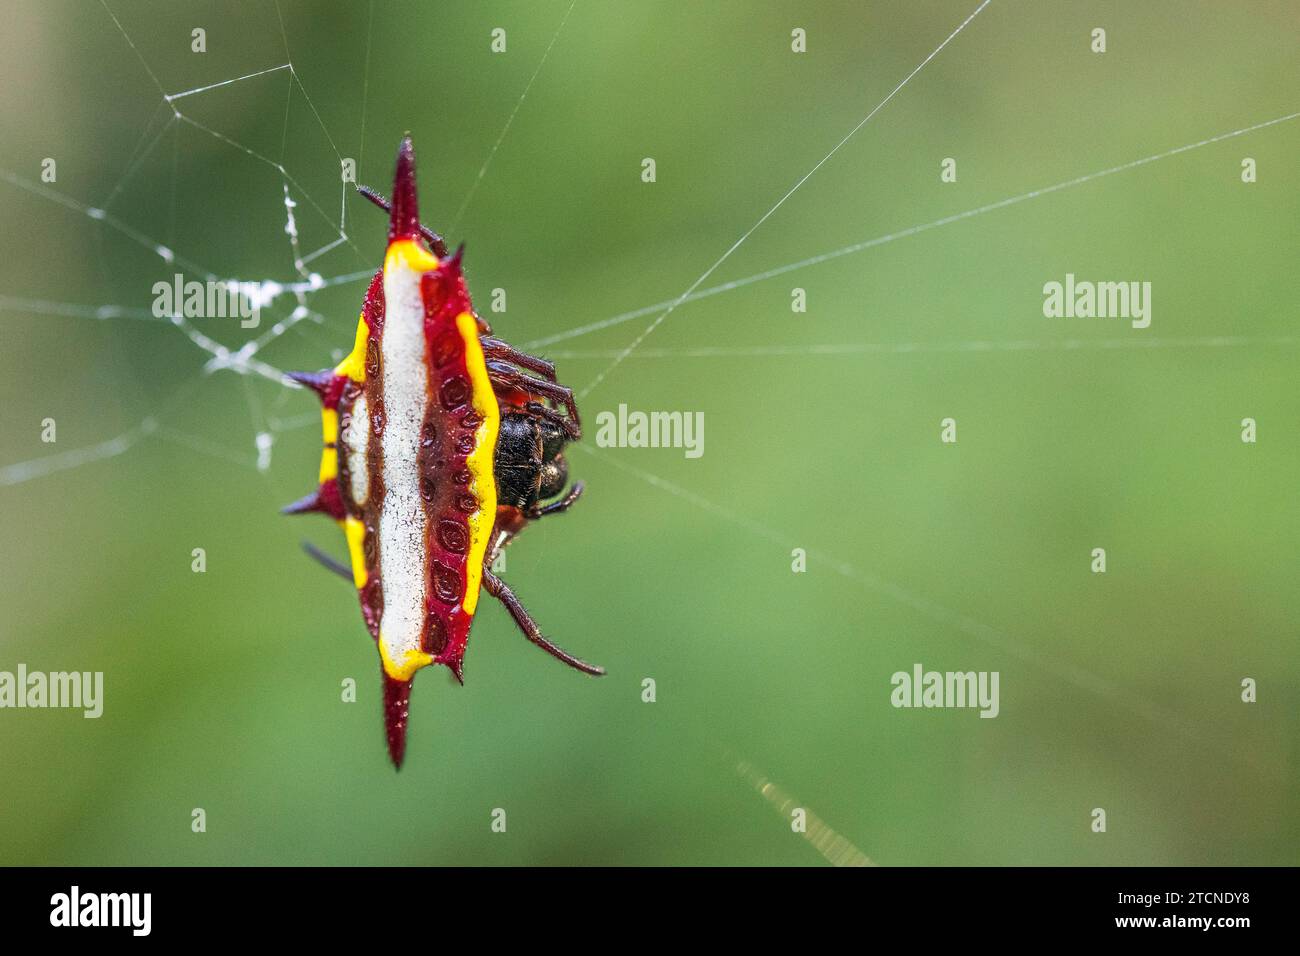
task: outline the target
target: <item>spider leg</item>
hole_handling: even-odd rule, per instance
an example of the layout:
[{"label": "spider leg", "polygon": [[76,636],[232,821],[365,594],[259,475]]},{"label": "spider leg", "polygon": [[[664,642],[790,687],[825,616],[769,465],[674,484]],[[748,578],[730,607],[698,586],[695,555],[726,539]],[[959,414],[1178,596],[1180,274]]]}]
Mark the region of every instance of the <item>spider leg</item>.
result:
[{"label": "spider leg", "polygon": [[585,486],[581,480],[573,484],[563,498],[535,509],[527,516],[531,521],[547,515],[564,513],[580,498]]},{"label": "spider leg", "polygon": [[606,671],[601,667],[587,663],[563,650],[543,636],[539,627],[506,584],[499,579],[485,566],[483,570],[483,587],[503,604],[527,639],[558,659],[578,670],[594,676],[602,676]]},{"label": "spider leg", "polygon": [[[419,228],[422,235],[429,243],[434,253],[439,259],[446,258],[449,253],[444,239],[422,223]],[[363,185],[357,185],[356,189],[358,193],[387,213],[391,212],[391,204],[384,196],[371,188]]]},{"label": "spider leg", "polygon": [[499,509],[483,562],[484,566],[490,569],[497,559],[528,524],[527,516],[519,508],[511,506]]},{"label": "spider leg", "polygon": [[490,567],[494,563],[516,535],[516,533],[506,533],[502,532],[495,536],[493,541],[487,550],[484,560],[485,565]]},{"label": "spider leg", "polygon": [[508,528],[496,527],[484,560],[485,566],[490,567],[505,550],[522,532],[529,522],[537,520],[547,515],[564,513],[580,498],[585,488],[584,482],[578,481],[573,484],[563,498],[546,505],[534,508],[531,512],[517,511],[525,519]]},{"label": "spider leg", "polygon": [[522,411],[532,416],[544,419],[560,427],[572,436],[572,422],[567,418],[555,410],[537,402],[529,402],[523,407]]},{"label": "spider leg", "polygon": [[563,406],[568,413],[569,418],[563,421],[563,426],[571,439],[576,440],[581,437],[581,424],[575,398],[571,389],[553,382],[548,382],[524,373],[501,361],[489,360],[486,364],[491,382],[499,390],[516,390],[545,397]]},{"label": "spider leg", "polygon": [[348,581],[350,585],[354,583],[353,571],[345,565],[324,553],[309,542],[303,541],[302,546],[303,550],[312,558],[324,567]]},{"label": "spider leg", "polygon": [[485,356],[505,360],[540,375],[549,382],[557,382],[555,365],[544,359],[522,352],[505,342],[495,338],[485,336],[480,339]]}]

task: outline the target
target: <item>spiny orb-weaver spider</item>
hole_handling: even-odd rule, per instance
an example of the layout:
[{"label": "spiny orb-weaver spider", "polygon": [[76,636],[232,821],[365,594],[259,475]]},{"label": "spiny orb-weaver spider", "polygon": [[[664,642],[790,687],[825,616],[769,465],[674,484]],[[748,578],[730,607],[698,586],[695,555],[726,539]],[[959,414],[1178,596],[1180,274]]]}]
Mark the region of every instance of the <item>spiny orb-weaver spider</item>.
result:
[{"label": "spiny orb-weaver spider", "polygon": [[489,570],[496,558],[529,521],[566,511],[583,493],[580,481],[560,497],[568,477],[563,447],[582,434],[573,391],[557,382],[554,365],[498,340],[472,307],[461,267],[463,246],[449,258],[444,240],[418,220],[413,146],[408,135],[398,149],[392,202],[362,186],[360,193],[390,214],[388,251],[366,294],[352,352],[336,367],[315,373],[289,373],[293,380],[316,391],[322,400],[323,449],[317,490],[283,509],[286,513],[321,512],[337,520],[344,532],[350,556],[350,568],[307,546],[316,559],[356,585],[364,621],[380,652],[388,752],[399,769],[404,757],[410,690],[416,670],[431,664],[445,664],[463,685],[463,658],[481,587],[501,602],[528,639],[573,668],[597,676],[605,672],[550,643],[510,588]]}]

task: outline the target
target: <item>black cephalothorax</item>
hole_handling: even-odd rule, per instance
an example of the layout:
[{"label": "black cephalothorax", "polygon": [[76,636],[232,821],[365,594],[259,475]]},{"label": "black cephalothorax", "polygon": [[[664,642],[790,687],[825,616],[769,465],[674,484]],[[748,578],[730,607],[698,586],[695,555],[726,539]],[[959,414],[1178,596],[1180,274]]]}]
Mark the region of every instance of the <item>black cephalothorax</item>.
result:
[{"label": "black cephalothorax", "polygon": [[568,435],[559,424],[533,415],[510,412],[502,415],[500,432],[495,453],[495,467],[497,482],[498,506],[513,506],[530,518],[540,517],[542,511],[539,502],[556,497],[565,489],[568,471],[563,451]]}]

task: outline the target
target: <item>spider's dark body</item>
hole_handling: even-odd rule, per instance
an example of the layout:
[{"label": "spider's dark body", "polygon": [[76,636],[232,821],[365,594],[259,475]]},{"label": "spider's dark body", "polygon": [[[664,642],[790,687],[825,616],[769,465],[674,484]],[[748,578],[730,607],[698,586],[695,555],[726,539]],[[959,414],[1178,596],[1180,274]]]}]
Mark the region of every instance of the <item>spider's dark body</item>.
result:
[{"label": "spider's dark body", "polygon": [[390,213],[389,244],[383,265],[367,291],[352,352],[334,369],[290,376],[321,395],[324,441],[318,489],[285,511],[329,513],[344,530],[351,559],[349,568],[311,552],[355,584],[366,624],[379,649],[384,690],[384,710],[390,756],[400,766],[404,753],[410,689],[415,672],[430,664],[445,664],[462,680],[464,654],[481,589],[502,602],[527,638],[576,669],[595,675],[604,671],[569,655],[546,639],[510,589],[490,571],[493,562],[530,521],[568,509],[583,491],[580,482],[563,494],[567,475],[563,446],[582,435],[573,391],[557,382],[554,366],[498,340],[472,307],[461,269],[461,252],[449,257],[443,240],[418,221],[413,150],[408,137],[399,149],[392,204],[367,188],[360,192]]},{"label": "spider's dark body", "polygon": [[539,517],[546,511],[539,503],[560,495],[567,482],[567,464],[562,450],[570,437],[560,426],[546,420],[512,412],[503,415],[495,456],[499,509],[507,505],[516,509],[527,518]]}]

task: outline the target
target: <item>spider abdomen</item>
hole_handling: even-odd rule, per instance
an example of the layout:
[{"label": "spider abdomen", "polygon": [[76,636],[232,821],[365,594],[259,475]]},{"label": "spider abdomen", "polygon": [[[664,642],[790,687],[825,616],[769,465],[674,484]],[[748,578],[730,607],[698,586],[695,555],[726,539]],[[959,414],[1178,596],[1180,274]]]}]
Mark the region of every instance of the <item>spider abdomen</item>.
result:
[{"label": "spider abdomen", "polygon": [[[565,479],[562,445],[581,434],[572,392],[555,381],[553,366],[493,338],[473,310],[461,268],[461,253],[448,257],[441,239],[418,223],[413,156],[408,137],[399,150],[392,206],[371,191],[364,194],[390,211],[389,242],[383,265],[368,288],[351,353],[331,371],[290,375],[321,395],[324,444],[317,491],[284,510],[325,512],[338,521],[344,532],[363,618],[381,656],[385,720],[390,756],[400,766],[404,753],[410,687],[416,671],[434,662],[447,665],[461,680],[465,647],[482,588],[502,601],[529,640],[576,668],[595,675],[604,672],[568,654],[545,639],[511,590],[485,567],[530,519],[565,510],[582,492],[579,484],[562,500],[540,508],[537,499],[558,495]],[[499,445],[503,404],[509,406],[510,440]],[[314,551],[330,567],[346,576],[349,570]],[[498,502],[498,487],[508,489],[511,500]]]}]

